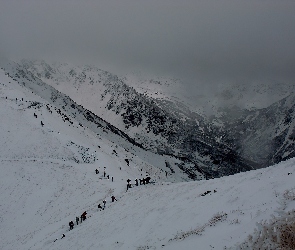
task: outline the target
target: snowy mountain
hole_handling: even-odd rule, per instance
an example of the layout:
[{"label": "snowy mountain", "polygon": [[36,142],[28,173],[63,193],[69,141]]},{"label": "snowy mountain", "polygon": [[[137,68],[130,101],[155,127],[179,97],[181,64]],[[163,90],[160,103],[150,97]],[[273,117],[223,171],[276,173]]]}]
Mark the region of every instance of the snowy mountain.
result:
[{"label": "snowy mountain", "polygon": [[224,132],[223,143],[230,144],[233,149],[246,158],[250,159],[260,164],[261,167],[270,165],[291,158],[295,156],[295,147],[294,143],[295,133],[295,94],[291,93],[290,95],[264,109],[260,109],[249,111],[240,111],[240,116],[229,121],[226,119],[224,123],[226,128]]},{"label": "snowy mountain", "polygon": [[[56,91],[26,72],[25,84],[19,84],[18,77],[13,78],[0,69],[0,112],[1,116],[0,179],[0,249],[6,250],[19,249],[57,249],[61,250],[72,249],[205,249],[294,249],[294,213],[295,209],[294,158],[270,167],[211,180],[192,181],[177,165],[184,164],[180,159],[153,153],[135,145],[128,136],[105,121],[91,113],[60,92]],[[69,231],[69,222],[82,214],[87,210],[87,219]],[[142,178],[149,175],[153,183],[135,186],[135,178]],[[131,178],[132,187],[126,193],[126,181]],[[106,208],[102,210],[96,207],[106,199]],[[111,195],[116,196],[116,201],[111,202]],[[97,175],[95,169],[100,170]]]},{"label": "snowy mountain", "polygon": [[[137,155],[140,149],[144,154],[148,154],[148,161],[153,161],[150,157],[155,154],[149,151],[144,150],[141,144],[138,143],[126,134],[82,106],[73,101],[72,99],[58,91],[49,85],[41,81],[28,71],[18,68],[17,64],[12,63],[12,64],[7,65],[7,69],[13,72],[17,72],[15,76],[22,79],[22,83],[20,85],[23,89],[32,91],[33,94],[43,98],[41,99],[47,103],[32,102],[29,107],[39,108],[43,108],[51,114],[54,112],[60,116],[63,122],[67,123],[70,126],[76,126],[79,128],[88,128],[92,133],[111,141],[123,147],[127,152],[131,151],[133,155],[134,147],[137,148]],[[192,178],[191,175],[196,179],[202,179],[203,175],[195,169],[195,165],[186,159],[180,159],[167,155],[160,156],[164,161],[158,161],[157,165],[161,170],[162,168],[171,175],[175,175],[175,179],[180,178],[185,180]],[[9,78],[9,85],[12,81],[19,85],[19,82],[7,73],[5,73]],[[73,120],[75,120],[77,124],[73,124]],[[192,173],[191,169],[195,170]]]},{"label": "snowy mountain", "polygon": [[[160,154],[170,155],[192,163],[194,167],[187,170],[191,178],[196,179],[200,171],[207,176],[217,177],[255,168],[255,163],[243,158],[224,144],[220,144],[214,133],[214,128],[204,117],[192,111],[182,103],[171,98],[155,99],[127,85],[124,80],[108,72],[89,66],[78,67],[65,64],[49,64],[42,62],[23,61],[19,64],[11,63],[3,68],[22,84],[29,85],[33,92],[44,91],[35,90],[36,86],[51,86],[64,93],[80,105],[99,117],[103,117],[106,122],[113,125],[144,148]],[[25,75],[31,75],[32,80],[28,81]],[[47,96],[52,95],[48,92]],[[56,90],[51,88],[52,92]]]},{"label": "snowy mountain", "polygon": [[187,85],[180,80],[160,77],[153,77],[145,76],[139,72],[135,72],[122,77],[128,86],[132,86],[138,92],[158,100],[165,100],[177,103],[180,103],[193,111],[203,115],[204,116],[213,116],[218,117],[223,110],[236,109],[236,108],[249,110],[254,109],[260,109],[265,108],[286,97],[292,92],[294,91],[294,84],[292,83],[268,81],[267,83],[257,82],[230,82],[215,83],[213,87],[202,84],[198,87],[197,83],[186,90]]},{"label": "snowy mountain", "polygon": [[[102,123],[107,124],[102,126],[111,128],[134,144],[161,155],[169,155],[191,165],[189,168],[180,166],[193,179],[197,179],[201,171],[207,178],[222,176],[264,167],[278,162],[293,157],[295,152],[292,141],[294,122],[294,113],[292,108],[295,104],[294,98],[285,97],[290,89],[288,84],[282,85],[280,90],[271,83],[258,88],[254,83],[250,87],[231,86],[220,88],[211,101],[210,105],[204,101],[200,101],[212,108],[217,115],[210,119],[199,112],[193,111],[193,104],[190,98],[184,98],[185,91],[181,91],[181,82],[177,80],[171,80],[159,78],[148,81],[139,75],[131,75],[120,77],[92,66],[77,66],[64,63],[49,63],[42,61],[33,61],[23,60],[20,64],[13,63],[7,64],[3,67],[11,76],[51,103],[56,101],[58,95],[59,109],[77,116],[77,109],[82,115],[81,122],[86,119],[89,127],[94,129]],[[252,99],[247,100],[247,96],[256,97],[260,95],[260,102],[255,104]],[[242,109],[241,104],[251,107],[245,102],[252,102],[251,109]],[[285,98],[289,98],[288,105],[281,105]],[[221,103],[226,104],[227,108],[216,105],[222,99]],[[285,114],[289,115],[289,122],[284,122]],[[237,103],[237,97],[240,101],[240,107],[232,105]],[[261,98],[272,94],[273,98]],[[30,74],[31,80],[26,79]],[[262,108],[253,108],[253,105]]]}]

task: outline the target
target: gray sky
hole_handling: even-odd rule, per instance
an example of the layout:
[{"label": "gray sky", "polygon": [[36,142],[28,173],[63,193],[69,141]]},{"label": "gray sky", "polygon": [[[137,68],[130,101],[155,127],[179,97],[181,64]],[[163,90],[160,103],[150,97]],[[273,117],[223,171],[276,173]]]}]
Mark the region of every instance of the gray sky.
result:
[{"label": "gray sky", "polygon": [[151,74],[157,74],[179,78],[192,85],[199,83],[213,84],[227,81],[231,82],[240,81],[246,82],[257,81],[282,81],[295,82],[295,0],[273,0],[247,0],[217,1],[177,0],[92,0],[0,0],[0,53],[9,58],[35,58],[98,64],[100,67],[111,70],[115,73],[121,71],[133,71],[139,69]]}]

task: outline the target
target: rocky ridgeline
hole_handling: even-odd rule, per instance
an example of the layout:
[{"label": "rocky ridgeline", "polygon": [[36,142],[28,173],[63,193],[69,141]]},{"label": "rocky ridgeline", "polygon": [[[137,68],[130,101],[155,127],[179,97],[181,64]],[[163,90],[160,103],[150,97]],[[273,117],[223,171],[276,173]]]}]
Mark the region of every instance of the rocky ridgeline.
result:
[{"label": "rocky ridgeline", "polygon": [[[294,156],[294,98],[289,97],[264,109],[248,111],[241,110],[239,116],[229,119],[231,113],[225,111],[222,122],[223,126],[217,126],[207,119],[196,113],[192,112],[182,104],[166,100],[154,99],[138,92],[133,88],[125,84],[124,80],[108,72],[89,66],[70,68],[62,64],[50,65],[44,62],[37,65],[33,62],[23,61],[22,64],[14,64],[4,69],[20,83],[48,101],[52,102],[65,112],[69,114],[82,124],[94,131],[99,128],[111,131],[136,145],[161,154],[172,155],[193,163],[191,169],[185,168],[181,169],[194,179],[194,174],[201,171],[209,177],[218,177],[266,166]],[[47,78],[57,83],[69,81],[73,85],[68,88],[75,88],[78,93],[86,89],[95,87],[102,92],[92,100],[94,106],[104,105],[105,112],[111,112],[113,119],[108,121],[109,115],[103,119],[93,112],[78,104],[68,96],[45,83]],[[114,124],[113,120],[120,120]],[[179,168],[183,168],[180,163]]]},{"label": "rocky ridgeline", "polygon": [[248,111],[244,111],[234,120],[225,122],[224,131],[223,143],[228,144],[237,152],[246,158],[251,159],[259,164],[260,167],[268,166],[293,157],[295,156],[295,94],[291,93],[289,96],[263,109]]}]

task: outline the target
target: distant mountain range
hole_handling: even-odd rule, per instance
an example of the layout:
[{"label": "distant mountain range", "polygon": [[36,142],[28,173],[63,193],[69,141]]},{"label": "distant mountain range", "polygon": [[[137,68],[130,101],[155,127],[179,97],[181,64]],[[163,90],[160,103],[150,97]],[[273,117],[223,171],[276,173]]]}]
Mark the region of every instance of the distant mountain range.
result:
[{"label": "distant mountain range", "polygon": [[[194,108],[191,99],[184,98],[179,81],[163,79],[138,80],[138,77],[127,76],[120,77],[92,66],[78,66],[62,63],[49,63],[42,61],[32,61],[24,60],[19,63],[10,63],[2,65],[3,69],[21,84],[44,98],[50,98],[52,102],[60,95],[64,100],[64,104],[60,104],[62,110],[73,115],[78,110],[83,113],[89,127],[91,123],[98,125],[98,120],[105,122],[106,126],[119,133],[126,139],[143,148],[164,155],[171,155],[194,164],[190,169],[184,169],[192,179],[196,178],[196,173],[202,172],[209,178],[222,176],[267,166],[295,156],[295,149],[294,145],[295,135],[294,120],[295,98],[294,93],[290,93],[291,87],[285,83],[281,89],[273,88],[273,85],[251,88],[234,88],[223,89],[218,93],[212,93],[210,106],[204,107],[209,103],[203,96],[199,106]],[[249,107],[247,110],[237,103],[237,99],[245,104],[249,93],[254,89],[258,96],[263,96],[275,95],[271,102],[268,98],[257,106],[267,106],[262,108]],[[214,116],[206,117],[202,111],[206,108],[212,108]],[[227,105],[217,106],[215,100],[226,100]]]}]

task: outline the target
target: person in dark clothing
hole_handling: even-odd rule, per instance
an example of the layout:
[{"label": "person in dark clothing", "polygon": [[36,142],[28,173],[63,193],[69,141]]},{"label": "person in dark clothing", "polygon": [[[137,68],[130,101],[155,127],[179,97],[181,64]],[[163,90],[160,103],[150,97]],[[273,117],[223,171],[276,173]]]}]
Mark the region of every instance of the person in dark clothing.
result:
[{"label": "person in dark clothing", "polygon": [[146,180],[146,184],[149,184],[151,178],[150,177],[146,177],[145,180]]},{"label": "person in dark clothing", "polygon": [[111,177],[112,183],[114,179],[112,178],[114,177]]},{"label": "person in dark clothing", "polygon": [[85,210],[82,215],[83,221],[87,219],[86,218],[87,212]]},{"label": "person in dark clothing", "polygon": [[106,176],[106,172],[104,170],[104,178]]},{"label": "person in dark clothing", "polygon": [[76,217],[76,222],[78,226],[79,221],[79,217]]},{"label": "person in dark clothing", "polygon": [[129,160],[127,159],[125,159],[126,162],[129,167]]},{"label": "person in dark clothing", "polygon": [[100,173],[99,172],[98,169],[95,170],[96,174]]},{"label": "person in dark clothing", "polygon": [[115,200],[117,201],[115,197],[113,195],[111,198],[113,203]]},{"label": "person in dark clothing", "polygon": [[131,181],[129,178],[127,181],[127,190],[126,190],[127,192],[129,188],[131,188],[130,180]]},{"label": "person in dark clothing", "polygon": [[107,175],[107,179],[109,179],[109,175]]},{"label": "person in dark clothing", "polygon": [[144,178],[142,180],[144,186],[146,183],[146,179]]},{"label": "person in dark clothing", "polygon": [[103,200],[104,207],[105,209],[106,204],[106,200]]},{"label": "person in dark clothing", "polygon": [[102,209],[102,207],[99,203],[98,205],[98,209]]},{"label": "person in dark clothing", "polygon": [[61,239],[63,239],[65,236],[65,234],[63,234]]},{"label": "person in dark clothing", "polygon": [[140,183],[141,186],[142,184],[142,179],[139,179]]},{"label": "person in dark clothing", "polygon": [[138,186],[138,181],[139,180],[135,179],[135,185]]},{"label": "person in dark clothing", "polygon": [[72,230],[74,226],[74,225],[73,221],[70,221],[69,224],[70,230]]},{"label": "person in dark clothing", "polygon": [[82,223],[83,219],[83,213],[80,218],[80,223]]},{"label": "person in dark clothing", "polygon": [[41,120],[41,125],[43,128],[44,124]]}]

